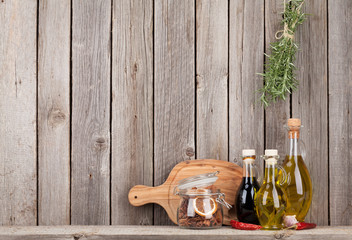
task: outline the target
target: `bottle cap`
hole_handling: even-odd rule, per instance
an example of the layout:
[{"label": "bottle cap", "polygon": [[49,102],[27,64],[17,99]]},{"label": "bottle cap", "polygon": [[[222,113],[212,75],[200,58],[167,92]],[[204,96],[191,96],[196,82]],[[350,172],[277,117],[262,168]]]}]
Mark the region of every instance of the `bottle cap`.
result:
[{"label": "bottle cap", "polygon": [[242,155],[243,157],[248,156],[255,156],[256,155],[255,150],[256,149],[243,149],[242,151]]},{"label": "bottle cap", "polygon": [[274,165],[277,163],[277,158],[276,160],[275,156],[278,156],[278,150],[276,149],[266,149],[265,152],[265,156],[268,157],[265,161],[267,163],[265,164]]},{"label": "bottle cap", "polygon": [[294,138],[299,138],[299,132],[301,125],[301,120],[298,118],[291,118],[287,120],[287,125],[289,129],[289,138],[293,139]]},{"label": "bottle cap", "polygon": [[278,156],[278,150],[276,149],[266,149],[265,152],[265,156]]},{"label": "bottle cap", "polygon": [[288,127],[300,127],[301,125],[301,120],[298,118],[292,118],[288,119],[287,123]]}]

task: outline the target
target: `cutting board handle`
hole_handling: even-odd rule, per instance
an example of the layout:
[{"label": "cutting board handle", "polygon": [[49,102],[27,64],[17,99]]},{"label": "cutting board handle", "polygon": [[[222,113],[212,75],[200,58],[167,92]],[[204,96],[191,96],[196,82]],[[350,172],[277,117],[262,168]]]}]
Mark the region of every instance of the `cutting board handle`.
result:
[{"label": "cutting board handle", "polygon": [[157,187],[150,187],[142,185],[137,185],[130,189],[128,197],[130,203],[134,206],[141,206],[150,203],[156,203],[163,206],[164,205],[163,203],[168,200],[168,192],[164,190],[166,189],[161,187],[163,186],[162,185]]}]

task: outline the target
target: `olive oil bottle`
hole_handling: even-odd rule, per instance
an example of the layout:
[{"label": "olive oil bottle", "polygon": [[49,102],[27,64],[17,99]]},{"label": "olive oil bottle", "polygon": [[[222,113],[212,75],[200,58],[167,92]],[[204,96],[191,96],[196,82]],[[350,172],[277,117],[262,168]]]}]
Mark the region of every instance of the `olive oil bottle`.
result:
[{"label": "olive oil bottle", "polygon": [[301,119],[288,119],[288,134],[290,145],[289,153],[286,157],[283,166],[287,174],[287,181],[284,187],[288,200],[287,199],[286,215],[295,215],[298,221],[304,221],[306,215],[310,207],[312,199],[312,184],[310,176],[299,149],[299,140],[301,123]]},{"label": "olive oil bottle", "polygon": [[[279,157],[276,149],[272,149],[270,150],[265,150],[265,174],[262,185],[255,198],[256,211],[260,224],[263,228],[263,230],[278,230],[283,228],[283,218],[285,214],[285,210],[286,206],[287,198],[285,193],[282,189],[278,180],[278,167],[277,162]],[[284,169],[280,171],[284,173]]]},{"label": "olive oil bottle", "polygon": [[243,163],[243,178],[240,186],[237,193],[236,202],[236,209],[237,217],[240,222],[255,224],[259,225],[259,222],[256,214],[254,201],[254,197],[257,193],[259,189],[259,185],[256,177],[261,177],[258,176],[259,172],[254,164],[256,156],[254,149],[245,149],[242,151]]}]

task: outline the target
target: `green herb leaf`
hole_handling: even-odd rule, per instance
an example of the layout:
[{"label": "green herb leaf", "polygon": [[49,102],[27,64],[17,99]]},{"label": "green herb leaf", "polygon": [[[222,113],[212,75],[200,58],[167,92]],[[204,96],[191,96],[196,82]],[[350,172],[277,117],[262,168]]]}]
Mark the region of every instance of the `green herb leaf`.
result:
[{"label": "green herb leaf", "polygon": [[[298,45],[294,40],[294,33],[296,32],[297,26],[303,23],[306,18],[306,14],[301,11],[304,0],[284,0],[285,9],[284,10],[282,23],[285,29],[276,33],[276,37],[279,40],[270,44],[271,54],[264,54],[267,58],[265,65],[265,72],[258,74],[264,77],[264,84],[263,88],[257,91],[261,94],[260,99],[261,103],[266,107],[270,105],[270,103],[275,102],[280,99],[285,100],[288,94],[290,94],[297,89],[299,83],[294,72],[296,69],[294,63],[296,59],[295,55],[298,49]],[[277,35],[283,34],[280,36]]]}]

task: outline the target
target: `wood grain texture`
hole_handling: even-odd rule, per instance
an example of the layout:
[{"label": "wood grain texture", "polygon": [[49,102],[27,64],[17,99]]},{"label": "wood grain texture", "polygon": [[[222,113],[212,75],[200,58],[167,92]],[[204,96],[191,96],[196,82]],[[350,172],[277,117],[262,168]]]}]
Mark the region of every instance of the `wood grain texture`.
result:
[{"label": "wood grain texture", "polygon": [[[182,0],[156,0],[154,4],[155,21],[154,24],[155,29],[154,42],[154,67],[155,71],[154,94],[154,144],[154,184],[159,185],[165,181],[171,169],[179,162],[185,160],[194,158],[195,146],[195,37],[195,6],[194,1]],[[171,223],[166,214],[160,207],[155,206],[154,223],[158,225]]]},{"label": "wood grain texture", "polygon": [[110,224],[110,218],[110,58],[111,2],[100,0],[78,0],[73,2],[72,37],[72,144],[71,209],[71,224]]},{"label": "wood grain texture", "polygon": [[[225,161],[212,159],[199,159],[195,160],[185,161],[178,164],[173,168],[165,182],[161,185],[156,187],[152,187],[140,185],[134,186],[130,191],[128,197],[130,203],[134,206],[141,206],[150,203],[157,203],[165,209],[170,219],[177,225],[177,209],[180,203],[180,196],[176,195],[174,191],[180,180],[199,174],[209,173],[218,171],[219,172],[217,181],[214,184],[215,187],[225,194],[225,201],[234,206],[238,189],[242,181],[242,168],[233,163]],[[230,220],[236,218],[236,211],[229,211],[223,206],[223,224],[230,225]]]},{"label": "wood grain texture", "polygon": [[[258,156],[264,152],[264,112],[262,106],[256,102],[258,98],[254,92],[262,87],[262,78],[255,74],[263,71],[264,31],[264,1],[247,0],[245,1],[230,1],[230,44],[229,55],[230,55],[229,70],[229,160],[242,165],[240,158],[242,149],[246,148],[255,149]],[[263,165],[261,161],[257,160],[260,166]]]},{"label": "wood grain texture", "polygon": [[[290,118],[290,97],[289,95],[286,101],[280,101],[272,104],[265,109],[265,149],[278,149],[279,154],[281,160],[285,160],[284,159],[289,147],[287,143],[288,143],[287,131],[283,127],[286,123],[288,118]],[[270,43],[276,41],[275,37],[275,33],[280,30],[283,29],[283,25],[281,24],[282,18],[282,13],[284,9],[283,2],[282,0],[270,0],[265,2],[265,41],[266,53],[269,54],[271,53],[270,47]]]},{"label": "wood grain texture", "polygon": [[196,48],[196,69],[197,73],[196,77],[197,81],[197,105],[196,109],[197,113],[197,134],[197,158],[212,158],[224,160],[228,160],[228,101],[227,97],[228,87],[228,0],[198,0],[196,3]]},{"label": "wood grain texture", "polygon": [[136,184],[153,185],[153,0],[114,1],[113,16],[113,64],[112,69],[113,73],[112,86],[113,97],[112,106],[112,200],[112,224],[135,224],[148,225],[153,224],[153,205],[136,208],[130,205],[127,198],[129,189]]},{"label": "wood grain texture", "polygon": [[36,47],[37,25],[37,0],[21,1],[4,1],[0,2],[0,95],[0,154],[1,158],[0,163],[0,225],[36,225],[37,209],[37,144],[36,129],[37,125],[36,120]]},{"label": "wood grain texture", "polygon": [[310,210],[305,220],[308,222],[314,222],[320,225],[328,225],[328,132],[327,100],[327,16],[326,1],[322,0],[312,0],[305,2],[304,12],[309,13],[307,20],[298,30],[297,35],[297,40],[300,44],[300,50],[297,54],[297,78],[300,82],[299,88],[292,96],[292,117],[301,118],[303,127],[301,131],[301,138],[306,147],[306,157],[304,160],[309,170],[312,181],[313,189],[313,198]]},{"label": "wood grain texture", "polygon": [[352,108],[352,27],[351,23],[352,19],[352,1],[346,0],[335,1],[337,2],[328,1],[329,21],[328,25],[329,29],[329,47],[328,51],[329,61],[329,140],[330,198],[330,225],[352,225],[352,178],[351,174],[352,170],[352,165],[351,161],[352,157],[352,118],[351,116]]},{"label": "wood grain texture", "polygon": [[38,51],[38,142],[39,146],[38,151],[39,204],[38,221],[40,225],[59,225],[70,224],[70,101],[70,15],[71,7],[70,0],[39,1],[39,28]]},{"label": "wood grain texture", "polygon": [[274,231],[253,231],[237,230],[230,227],[223,227],[219,229],[204,231],[185,229],[181,229],[176,226],[56,226],[46,227],[42,226],[40,227],[0,227],[0,238],[3,240],[35,240],[39,239],[62,240],[100,239],[109,240],[115,239],[134,240],[140,239],[163,240],[167,239],[186,240],[198,240],[207,239],[216,240],[220,239],[229,240],[236,239],[251,240],[260,239],[267,240],[271,239],[316,240],[352,240],[352,226],[338,227],[322,227],[301,231],[288,230]]}]

